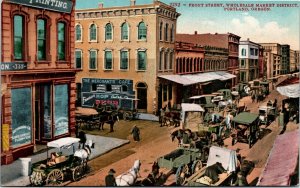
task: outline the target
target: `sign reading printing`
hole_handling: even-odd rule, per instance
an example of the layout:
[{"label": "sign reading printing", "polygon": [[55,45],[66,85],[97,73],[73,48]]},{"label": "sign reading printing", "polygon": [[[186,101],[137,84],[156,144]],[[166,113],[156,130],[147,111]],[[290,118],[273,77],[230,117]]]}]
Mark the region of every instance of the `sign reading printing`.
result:
[{"label": "sign reading printing", "polygon": [[0,67],[1,67],[1,71],[13,71],[22,70],[26,70],[27,68],[27,63],[23,63],[9,62],[1,62]]},{"label": "sign reading printing", "polygon": [[70,13],[72,9],[73,5],[72,1],[68,0],[8,0],[8,2],[25,5],[38,8],[47,9],[55,11],[60,12]]}]

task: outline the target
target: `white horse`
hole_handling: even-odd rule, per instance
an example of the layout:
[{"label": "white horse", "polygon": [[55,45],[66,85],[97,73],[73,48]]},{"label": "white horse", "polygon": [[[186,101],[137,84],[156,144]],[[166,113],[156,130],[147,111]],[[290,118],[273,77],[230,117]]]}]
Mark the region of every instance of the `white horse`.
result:
[{"label": "white horse", "polygon": [[141,166],[140,160],[136,160],[134,163],[133,167],[127,172],[124,173],[120,175],[115,178],[117,186],[130,186],[134,184],[138,176],[138,175],[140,168],[140,164]]},{"label": "white horse", "polygon": [[93,147],[94,149],[94,144],[92,140],[88,140],[87,142],[82,149],[79,149],[75,151],[74,156],[81,158],[83,162],[87,162],[88,159],[91,154],[92,150]]}]

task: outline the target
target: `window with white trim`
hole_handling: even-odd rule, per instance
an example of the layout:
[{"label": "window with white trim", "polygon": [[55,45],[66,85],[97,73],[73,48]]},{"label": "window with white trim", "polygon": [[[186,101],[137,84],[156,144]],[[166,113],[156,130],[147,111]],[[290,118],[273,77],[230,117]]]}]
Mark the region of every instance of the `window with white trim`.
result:
[{"label": "window with white trim", "polygon": [[112,52],[113,51],[106,50],[104,53],[104,69],[107,70],[112,70],[113,68]]},{"label": "window with white trim", "polygon": [[75,68],[82,69],[82,50],[77,49],[76,51],[75,49]]},{"label": "window with white trim", "polygon": [[173,62],[174,56],[173,55],[173,51],[170,51],[170,55],[169,53],[170,57],[169,62],[169,70],[172,70],[173,68]]},{"label": "window with white trim", "polygon": [[128,61],[128,51],[123,50],[121,51],[120,52],[120,70],[127,70],[129,69],[128,64],[129,64]]},{"label": "window with white trim", "polygon": [[140,22],[138,26],[138,40],[146,40],[147,38],[147,31],[146,24],[144,22]]},{"label": "window with white trim", "polygon": [[164,55],[164,70],[167,70],[168,68],[168,51],[166,51]]},{"label": "window with white trim", "polygon": [[75,28],[76,36],[76,41],[82,41],[82,30],[81,25],[77,24]]},{"label": "window with white trim", "polygon": [[168,41],[168,28],[169,24],[167,23],[166,22],[165,29],[165,41]]},{"label": "window with white trim", "polygon": [[129,37],[128,32],[128,23],[126,22],[124,22],[121,27],[121,40],[127,40],[129,39],[128,35]]},{"label": "window with white trim", "polygon": [[137,70],[140,71],[144,71],[146,70],[147,60],[147,55],[145,50],[141,50],[137,52]]},{"label": "window with white trim", "polygon": [[163,50],[160,51],[159,62],[159,70],[162,70],[163,66]]},{"label": "window with white trim", "polygon": [[97,28],[95,24],[91,24],[90,27],[90,31],[89,40],[92,41],[96,41],[97,39]]},{"label": "window with white trim", "polygon": [[113,30],[113,28],[111,23],[107,23],[109,24],[106,24],[105,29],[105,40],[112,40]]},{"label": "window with white trim", "polygon": [[163,23],[161,21],[160,26],[159,30],[160,28],[159,35],[159,40],[163,40],[162,36],[163,30]]},{"label": "window with white trim", "polygon": [[97,70],[97,51],[95,50],[90,50],[89,53],[89,69],[92,70]]}]

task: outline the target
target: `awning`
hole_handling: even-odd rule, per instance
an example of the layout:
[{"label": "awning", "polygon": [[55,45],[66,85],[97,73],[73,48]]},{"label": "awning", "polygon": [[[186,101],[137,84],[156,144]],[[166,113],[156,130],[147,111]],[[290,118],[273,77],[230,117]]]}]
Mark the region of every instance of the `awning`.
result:
[{"label": "awning", "polygon": [[298,154],[299,150],[299,130],[297,130],[292,132],[288,132],[282,135],[277,136],[270,154],[268,158],[267,163],[260,177],[257,184],[259,186],[290,186],[290,176],[293,174],[297,167]]},{"label": "awning", "polygon": [[189,111],[191,112],[195,111],[198,112],[196,111],[200,112],[204,112],[204,110],[199,104],[189,103],[181,103],[181,107],[183,112]]},{"label": "awning", "polygon": [[193,74],[177,75],[162,75],[157,77],[162,78],[176,83],[181,84],[184,86],[191,85],[198,83],[203,83],[208,82],[214,80],[220,80],[222,81],[234,78],[235,77],[237,77],[234,75],[223,71],[220,71],[216,72],[212,72]]},{"label": "awning", "polygon": [[69,137],[64,137],[66,138],[61,138],[47,143],[48,148],[49,147],[52,147],[59,148],[63,146],[69,146],[73,144],[77,143],[81,140],[79,138]]},{"label": "awning", "polygon": [[300,97],[300,93],[299,78],[297,77],[294,77],[287,79],[279,84],[277,86],[277,91],[282,95],[292,98],[296,98]]}]

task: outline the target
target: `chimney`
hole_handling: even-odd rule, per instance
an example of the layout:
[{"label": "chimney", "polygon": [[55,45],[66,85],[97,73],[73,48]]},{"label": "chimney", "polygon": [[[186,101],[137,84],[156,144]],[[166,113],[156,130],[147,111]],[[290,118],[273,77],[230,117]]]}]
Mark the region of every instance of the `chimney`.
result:
[{"label": "chimney", "polygon": [[197,31],[194,31],[194,34],[197,35]]},{"label": "chimney", "polygon": [[130,0],[130,6],[135,6],[136,4],[136,0]]},{"label": "chimney", "polygon": [[99,3],[98,6],[99,9],[102,9],[103,7],[103,3]]}]

